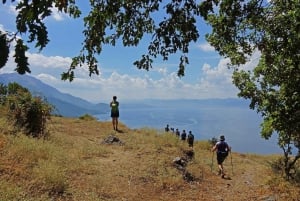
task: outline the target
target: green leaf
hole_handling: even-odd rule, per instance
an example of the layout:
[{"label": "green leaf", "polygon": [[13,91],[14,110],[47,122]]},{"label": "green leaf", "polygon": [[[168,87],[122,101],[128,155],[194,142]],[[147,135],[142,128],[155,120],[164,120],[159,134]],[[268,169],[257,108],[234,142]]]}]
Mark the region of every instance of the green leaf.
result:
[{"label": "green leaf", "polygon": [[15,53],[14,58],[15,56],[15,61],[17,64],[17,66],[15,70],[16,71],[20,74],[31,73],[30,69],[29,68],[28,57],[25,56],[25,52],[29,49],[28,48],[23,42],[21,39],[18,39],[15,48]]},{"label": "green leaf", "polygon": [[9,43],[8,45],[6,34],[5,34],[0,31],[0,51],[1,49],[0,54],[0,69],[7,63],[9,56]]}]

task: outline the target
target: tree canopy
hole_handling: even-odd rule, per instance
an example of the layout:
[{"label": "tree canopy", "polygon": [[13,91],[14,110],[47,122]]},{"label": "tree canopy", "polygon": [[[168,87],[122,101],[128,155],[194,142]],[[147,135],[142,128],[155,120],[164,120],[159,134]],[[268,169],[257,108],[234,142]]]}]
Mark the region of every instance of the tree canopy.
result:
[{"label": "tree canopy", "polygon": [[[179,54],[178,76],[184,76],[185,66],[189,63],[188,56],[190,44],[198,39],[201,31],[197,24],[202,17],[212,28],[212,32],[206,35],[207,40],[222,56],[230,58],[230,67],[234,69],[233,82],[240,91],[239,96],[251,100],[250,109],[256,109],[263,117],[261,135],[267,139],[274,133],[278,133],[278,144],[283,149],[285,158],[285,174],[290,177],[291,168],[300,157],[300,49],[300,0],[294,0],[205,0],[201,1],[189,0],[170,0],[166,1],[158,0],[90,0],[90,12],[83,18],[85,27],[83,33],[85,38],[79,55],[74,57],[69,69],[62,74],[62,79],[72,81],[74,77],[74,70],[86,63],[88,65],[90,74],[98,73],[98,69],[96,56],[101,53],[103,45],[115,45],[117,40],[121,40],[124,46],[138,46],[140,41],[148,34],[153,35],[146,54],[142,55],[140,60],[134,62],[137,68],[149,70],[154,59],[159,55],[166,61],[171,54]],[[81,12],[74,0],[31,1],[26,0],[17,2],[16,33],[0,32],[0,68],[5,66],[8,58],[9,48],[13,41],[16,41],[14,58],[17,65],[16,71],[22,74],[30,71],[25,53],[28,49],[21,37],[23,33],[28,33],[28,42],[35,43],[35,46],[41,50],[49,43],[47,28],[44,23],[44,19],[51,15],[51,8],[55,8],[75,18],[80,16]],[[243,71],[239,66],[245,63],[255,51],[259,51],[261,56],[258,64],[253,71]],[[163,12],[165,16],[161,19],[153,17],[156,12]],[[297,149],[295,157],[290,157],[293,147]],[[4,5],[7,0],[3,0]]]},{"label": "tree canopy", "polygon": [[[255,109],[263,115],[263,122],[261,125],[261,134],[264,138],[269,139],[275,131],[278,135],[278,144],[283,149],[285,158],[284,162],[286,176],[291,177],[291,169],[295,163],[300,157],[300,66],[300,52],[299,48],[300,42],[300,1],[271,1],[267,3],[263,1],[256,0],[243,3],[240,1],[230,1],[232,4],[226,4],[227,0],[220,3],[220,9],[218,13],[208,12],[207,17],[207,21],[213,26],[213,33],[207,36],[208,41],[223,55],[228,56],[231,60],[231,64],[235,70],[233,74],[233,82],[240,91],[238,95],[251,100],[250,108]],[[247,58],[247,55],[251,55],[254,51],[259,51],[261,55],[258,65],[251,71],[246,71],[239,69],[238,65],[243,64]],[[294,153],[296,157],[291,157],[293,147],[298,150]]]}]

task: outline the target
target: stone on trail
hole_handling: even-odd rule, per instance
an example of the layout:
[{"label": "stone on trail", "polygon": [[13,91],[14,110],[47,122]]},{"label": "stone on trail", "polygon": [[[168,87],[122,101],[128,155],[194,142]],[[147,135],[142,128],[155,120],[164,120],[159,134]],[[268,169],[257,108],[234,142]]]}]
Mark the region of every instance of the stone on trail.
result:
[{"label": "stone on trail", "polygon": [[111,135],[109,136],[102,141],[102,144],[113,144],[124,145],[124,144],[118,137]]}]

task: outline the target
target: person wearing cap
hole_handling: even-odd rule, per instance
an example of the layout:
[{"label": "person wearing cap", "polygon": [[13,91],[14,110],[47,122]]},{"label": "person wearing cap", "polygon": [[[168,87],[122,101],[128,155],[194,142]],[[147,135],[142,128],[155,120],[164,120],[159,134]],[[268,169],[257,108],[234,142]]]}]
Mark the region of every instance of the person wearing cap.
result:
[{"label": "person wearing cap", "polygon": [[223,163],[226,158],[228,155],[229,151],[231,151],[231,147],[229,146],[227,142],[225,142],[225,138],[224,135],[221,135],[220,138],[220,140],[216,143],[212,149],[212,153],[214,151],[216,151],[217,155],[217,161],[219,170],[219,174],[220,174],[223,179],[225,175],[224,170]]},{"label": "person wearing cap", "polygon": [[111,115],[113,127],[114,130],[118,131],[118,126],[119,110],[119,102],[117,100],[117,96],[113,96],[113,100],[110,103],[111,111]]}]

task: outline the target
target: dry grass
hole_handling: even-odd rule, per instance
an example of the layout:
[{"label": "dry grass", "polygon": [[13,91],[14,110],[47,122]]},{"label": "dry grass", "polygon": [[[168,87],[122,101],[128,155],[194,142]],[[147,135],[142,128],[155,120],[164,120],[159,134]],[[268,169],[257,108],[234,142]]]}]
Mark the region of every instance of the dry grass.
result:
[{"label": "dry grass", "polygon": [[[272,173],[269,162],[278,156],[267,156],[232,153],[225,162],[225,168],[231,180],[225,180],[216,176],[216,162],[211,152],[209,142],[197,141],[194,146],[195,156],[193,160],[189,162],[186,169],[194,178],[194,182],[188,182],[183,179],[181,172],[175,168],[172,161],[176,156],[184,156],[184,151],[189,150],[187,144],[180,141],[174,135],[149,128],[137,129],[130,129],[121,123],[121,132],[113,132],[111,122],[101,122],[88,118],[81,119],[53,117],[49,125],[50,138],[46,140],[37,140],[20,135],[14,136],[8,134],[9,125],[0,117],[0,200],[24,200],[29,201],[33,200],[92,201],[98,200],[113,201],[143,201],[196,200],[210,201],[219,200],[296,200],[300,197],[299,186],[288,183]],[[102,140],[111,135],[118,137],[125,145],[112,145],[102,144]],[[213,169],[210,168],[213,161]]]}]

